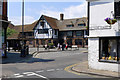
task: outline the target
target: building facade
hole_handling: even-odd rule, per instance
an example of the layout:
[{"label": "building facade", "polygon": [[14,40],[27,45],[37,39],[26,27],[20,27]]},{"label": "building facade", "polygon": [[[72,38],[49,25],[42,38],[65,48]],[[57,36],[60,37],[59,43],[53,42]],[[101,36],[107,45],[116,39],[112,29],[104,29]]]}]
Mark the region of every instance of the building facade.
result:
[{"label": "building facade", "polygon": [[[102,0],[87,0],[88,2],[88,25],[89,29],[88,50],[88,62],[89,68],[97,69],[102,70],[106,70],[119,72],[120,70],[119,70],[120,52],[120,20],[119,22],[120,14],[120,2],[116,2],[113,0],[107,0],[107,2],[105,2]],[[116,21],[117,19],[117,23]]]},{"label": "building facade", "polygon": [[[86,36],[88,32],[87,29],[87,18],[85,17],[81,18],[69,19],[64,19],[64,15],[62,14],[60,14],[60,20],[59,20],[55,18],[44,15],[41,16],[40,19],[31,24],[27,25],[24,25],[24,40],[30,45],[34,47],[40,46],[39,47],[49,43],[54,43],[54,44],[57,48],[57,44],[60,43],[62,45],[63,43],[67,43],[69,45],[78,45],[78,47],[87,47],[88,41],[87,37]],[[16,42],[12,42],[15,41],[19,41],[19,44],[21,39],[22,41],[22,32],[21,27],[23,26],[19,25],[21,26],[14,26],[13,29],[15,29],[18,33],[18,34],[16,33],[9,37],[8,36],[8,41],[11,46]]]},{"label": "building facade", "polygon": [[33,30],[34,30],[34,36],[36,43],[34,44],[38,45],[36,44],[43,45],[44,45],[48,43],[49,42],[50,44],[53,40],[53,42],[56,46],[58,39],[58,32],[59,30],[57,26],[56,21],[57,19],[43,15],[42,15],[36,25]]},{"label": "building facade", "polygon": [[1,0],[0,3],[0,40],[1,38],[0,42],[1,40],[0,45],[0,49],[2,49],[2,53],[1,51],[3,57],[7,57],[6,51],[5,47],[6,49],[6,41],[7,43],[6,39],[7,37],[6,33],[9,22],[8,23],[7,10],[7,0]]},{"label": "building facade", "polygon": [[88,42],[86,36],[88,32],[87,31],[87,18],[83,17],[84,18],[67,19],[64,19],[64,14],[60,14],[60,20],[50,17],[43,15],[41,17],[34,29],[34,34],[36,41],[37,45],[39,42],[40,46],[42,44],[43,46],[46,42],[47,43],[53,42],[55,45],[56,47],[59,42],[62,46],[63,43],[67,43],[69,45],[78,45],[78,47],[87,47]]},{"label": "building facade", "polygon": [[64,19],[64,15],[62,13],[60,16],[61,18],[57,24],[58,24],[59,28],[59,42],[62,44],[64,42],[68,44],[69,45],[77,45],[79,47],[87,47],[88,43],[88,41],[86,40],[88,40],[86,36],[88,35],[87,24],[87,18],[85,17],[81,18],[69,19]]}]

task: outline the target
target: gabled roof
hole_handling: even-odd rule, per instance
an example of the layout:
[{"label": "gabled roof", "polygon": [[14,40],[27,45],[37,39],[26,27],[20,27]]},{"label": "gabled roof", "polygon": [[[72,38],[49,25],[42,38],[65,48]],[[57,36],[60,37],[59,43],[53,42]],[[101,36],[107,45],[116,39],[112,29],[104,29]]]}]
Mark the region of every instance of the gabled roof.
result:
[{"label": "gabled roof", "polygon": [[58,29],[57,24],[57,20],[58,19],[54,18],[44,15],[42,15],[33,29],[35,29],[39,23],[42,17],[46,20],[52,29]]},{"label": "gabled roof", "polygon": [[55,18],[50,17],[43,15],[45,19],[48,23],[53,29],[59,29],[57,26],[57,21],[59,21]]}]

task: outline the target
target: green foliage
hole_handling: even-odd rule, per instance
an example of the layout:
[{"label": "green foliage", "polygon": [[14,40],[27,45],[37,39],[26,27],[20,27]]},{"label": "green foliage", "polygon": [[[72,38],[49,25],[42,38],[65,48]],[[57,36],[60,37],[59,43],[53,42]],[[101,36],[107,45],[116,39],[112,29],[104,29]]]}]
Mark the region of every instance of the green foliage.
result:
[{"label": "green foliage", "polygon": [[15,30],[8,27],[7,30],[7,37],[11,36],[12,34],[17,33]]},{"label": "green foliage", "polygon": [[48,46],[53,46],[55,44],[51,43],[48,43]]}]

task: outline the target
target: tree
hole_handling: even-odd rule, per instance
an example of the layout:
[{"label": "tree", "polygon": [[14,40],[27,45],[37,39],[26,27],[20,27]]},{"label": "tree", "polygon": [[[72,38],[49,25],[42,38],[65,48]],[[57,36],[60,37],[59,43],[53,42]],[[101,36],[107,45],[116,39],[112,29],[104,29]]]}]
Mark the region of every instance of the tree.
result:
[{"label": "tree", "polygon": [[17,33],[15,30],[16,29],[12,29],[8,27],[7,30],[7,37],[11,36],[12,34]]}]

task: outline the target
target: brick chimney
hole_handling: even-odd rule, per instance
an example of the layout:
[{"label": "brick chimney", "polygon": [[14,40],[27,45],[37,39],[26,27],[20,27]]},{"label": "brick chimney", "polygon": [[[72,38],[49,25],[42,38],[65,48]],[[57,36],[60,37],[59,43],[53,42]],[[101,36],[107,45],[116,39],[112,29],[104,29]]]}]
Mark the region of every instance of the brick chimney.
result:
[{"label": "brick chimney", "polygon": [[64,14],[62,12],[60,15],[60,19],[61,21],[64,20]]}]

